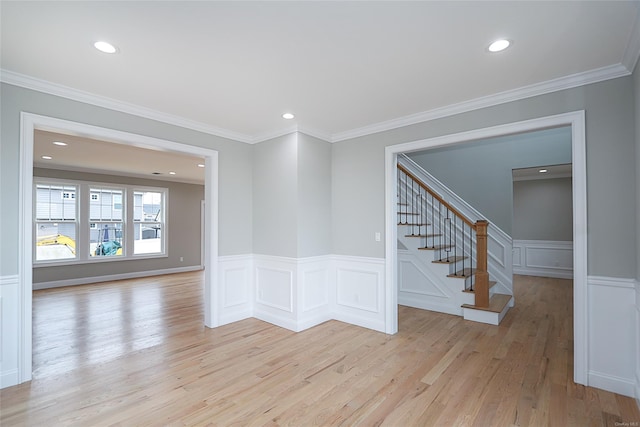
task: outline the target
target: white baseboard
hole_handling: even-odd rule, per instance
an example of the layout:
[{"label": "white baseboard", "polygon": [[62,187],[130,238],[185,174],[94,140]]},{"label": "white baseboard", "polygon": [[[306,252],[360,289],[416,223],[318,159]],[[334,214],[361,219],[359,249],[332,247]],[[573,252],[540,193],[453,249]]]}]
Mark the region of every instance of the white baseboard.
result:
[{"label": "white baseboard", "polygon": [[103,282],[120,280],[155,276],[187,272],[201,270],[201,266],[197,265],[195,266],[191,266],[158,270],[151,270],[109,275],[101,276],[97,276],[45,282],[33,283],[33,290],[38,290],[69,286],[75,286]]},{"label": "white baseboard", "polygon": [[573,279],[573,242],[559,241],[531,240],[513,240],[513,274],[568,279]]},{"label": "white baseboard", "polygon": [[0,373],[0,389],[12,386],[18,384],[19,380],[19,373],[17,368],[15,369],[7,370]]},{"label": "white baseboard", "polygon": [[635,396],[635,386],[634,381],[627,378],[622,378],[591,370],[588,373],[589,386],[598,388],[615,393],[631,397]]}]

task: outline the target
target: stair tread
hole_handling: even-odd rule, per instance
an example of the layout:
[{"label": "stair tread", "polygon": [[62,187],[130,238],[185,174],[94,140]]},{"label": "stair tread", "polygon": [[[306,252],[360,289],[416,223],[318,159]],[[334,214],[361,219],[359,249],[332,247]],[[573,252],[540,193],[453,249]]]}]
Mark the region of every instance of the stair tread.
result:
[{"label": "stair tread", "polygon": [[450,245],[437,245],[433,247],[423,247],[417,248],[420,250],[435,250],[448,249],[454,247]]},{"label": "stair tread", "polygon": [[420,215],[420,213],[406,212],[397,212],[398,215],[411,215],[416,216]]},{"label": "stair tread", "polygon": [[511,295],[499,294],[494,294],[491,298],[489,303],[489,307],[476,307],[475,305],[467,304],[463,304],[462,307],[465,308],[473,309],[492,312],[497,313],[501,313],[504,308],[508,304],[512,297]]},{"label": "stair tread", "polygon": [[447,277],[458,278],[466,278],[471,276],[475,273],[475,269],[469,268],[465,268],[465,269],[457,271],[457,272],[447,275]]},{"label": "stair tread", "polygon": [[398,225],[401,226],[429,226],[432,224],[422,223],[423,224],[415,223],[405,223],[399,222]]},{"label": "stair tread", "polygon": [[[495,285],[497,284],[497,281],[489,281],[489,289],[490,289]],[[471,289],[464,289],[463,292],[470,293],[475,293],[475,291]]]},{"label": "stair tread", "polygon": [[407,234],[409,235],[405,235],[405,237],[432,237],[441,236],[441,234]]},{"label": "stair tread", "polygon": [[463,256],[449,256],[451,257],[444,258],[440,260],[435,260],[431,262],[433,263],[446,264],[456,263],[455,262],[461,261],[468,258],[469,257]]}]

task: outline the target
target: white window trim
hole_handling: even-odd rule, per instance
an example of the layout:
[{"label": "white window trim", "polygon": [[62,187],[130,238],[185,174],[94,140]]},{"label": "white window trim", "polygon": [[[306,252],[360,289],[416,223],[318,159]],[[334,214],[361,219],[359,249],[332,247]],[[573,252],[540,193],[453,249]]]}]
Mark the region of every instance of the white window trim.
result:
[{"label": "white window trim", "polygon": [[[114,262],[168,257],[167,249],[168,231],[169,226],[166,221],[169,196],[169,189],[165,187],[154,187],[112,183],[41,177],[34,177],[33,182],[34,206],[37,185],[59,185],[63,184],[76,186],[76,257],[57,260],[45,260],[37,261],[35,255],[36,248],[35,241],[35,234],[31,244],[33,253],[33,267],[36,268],[109,262]],[[119,256],[90,256],[90,224],[106,222],[121,222],[108,220],[97,220],[89,218],[91,197],[90,189],[96,187],[102,189],[122,191],[123,203],[124,207],[122,220],[124,237],[122,246],[123,254]],[[133,221],[134,193],[147,191],[162,193],[162,214],[163,221],[155,221],[149,224],[162,224],[161,252],[156,253],[134,254],[134,230],[135,224],[144,224],[144,221]],[[34,213],[32,220],[32,228],[36,222],[43,222],[37,220]]]}]

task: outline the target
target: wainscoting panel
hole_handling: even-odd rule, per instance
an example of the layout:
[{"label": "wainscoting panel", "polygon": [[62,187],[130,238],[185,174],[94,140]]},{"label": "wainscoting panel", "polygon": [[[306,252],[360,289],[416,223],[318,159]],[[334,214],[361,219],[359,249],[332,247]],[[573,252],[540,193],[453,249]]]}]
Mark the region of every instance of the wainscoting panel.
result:
[{"label": "wainscoting panel", "polygon": [[305,258],[298,261],[298,270],[299,306],[296,331],[304,330],[324,322],[333,318],[332,313],[332,307],[330,303],[331,271],[332,262],[329,256]]},{"label": "wainscoting panel", "polygon": [[635,326],[637,321],[636,316],[636,284],[634,279],[624,279],[604,277],[589,276],[587,285],[588,291],[589,333],[588,362],[588,385],[635,398],[637,384],[636,373],[637,367],[636,342],[638,331]]},{"label": "wainscoting panel", "polygon": [[515,274],[557,278],[573,279],[573,242],[561,241],[523,240],[513,240],[513,273]]},{"label": "wainscoting panel", "polygon": [[220,303],[218,308],[220,311],[220,324],[222,325],[248,318],[253,316],[253,270],[253,255],[242,255],[240,256],[222,256],[218,258],[218,272],[220,295]]},{"label": "wainscoting panel", "polygon": [[335,266],[336,300],[335,319],[384,332],[385,328],[384,297],[384,259],[357,257],[335,256],[334,260]]},{"label": "wainscoting panel", "polygon": [[254,259],[255,298],[254,311],[254,317],[293,331],[297,331],[297,316],[293,306],[297,301],[297,259],[283,257],[256,255]]},{"label": "wainscoting panel", "polygon": [[7,387],[18,384],[19,376],[18,350],[19,346],[18,325],[20,321],[19,314],[20,301],[19,286],[19,277],[16,275],[0,277],[0,388]]}]

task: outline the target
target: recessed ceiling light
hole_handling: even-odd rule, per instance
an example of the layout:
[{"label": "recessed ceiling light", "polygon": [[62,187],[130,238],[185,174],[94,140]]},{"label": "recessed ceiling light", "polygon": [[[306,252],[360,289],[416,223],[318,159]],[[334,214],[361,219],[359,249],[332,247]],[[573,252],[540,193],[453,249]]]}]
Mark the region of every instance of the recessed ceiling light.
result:
[{"label": "recessed ceiling light", "polygon": [[285,113],[281,116],[285,119],[290,120],[288,119],[293,119],[295,117],[294,114],[290,113]]},{"label": "recessed ceiling light", "polygon": [[198,164],[197,166],[201,168],[204,168],[206,166],[203,164]]},{"label": "recessed ceiling light", "polygon": [[53,144],[59,146],[67,146],[68,144],[64,142],[60,141],[53,141]]},{"label": "recessed ceiling light", "polygon": [[510,40],[504,39],[499,39],[490,44],[488,48],[489,51],[494,53],[502,51],[508,48],[512,43]]},{"label": "recessed ceiling light", "polygon": [[169,174],[172,175],[176,175],[176,172],[172,171],[170,171]]},{"label": "recessed ceiling light", "polygon": [[52,157],[47,155],[44,155],[40,157],[43,159],[46,160],[52,160]]},{"label": "recessed ceiling light", "polygon": [[100,51],[104,53],[112,54],[117,52],[117,48],[113,45],[107,42],[103,41],[98,41],[94,43],[94,47]]},{"label": "recessed ceiling light", "polygon": [[539,173],[546,173],[549,171],[546,169],[541,169],[540,168]]}]

